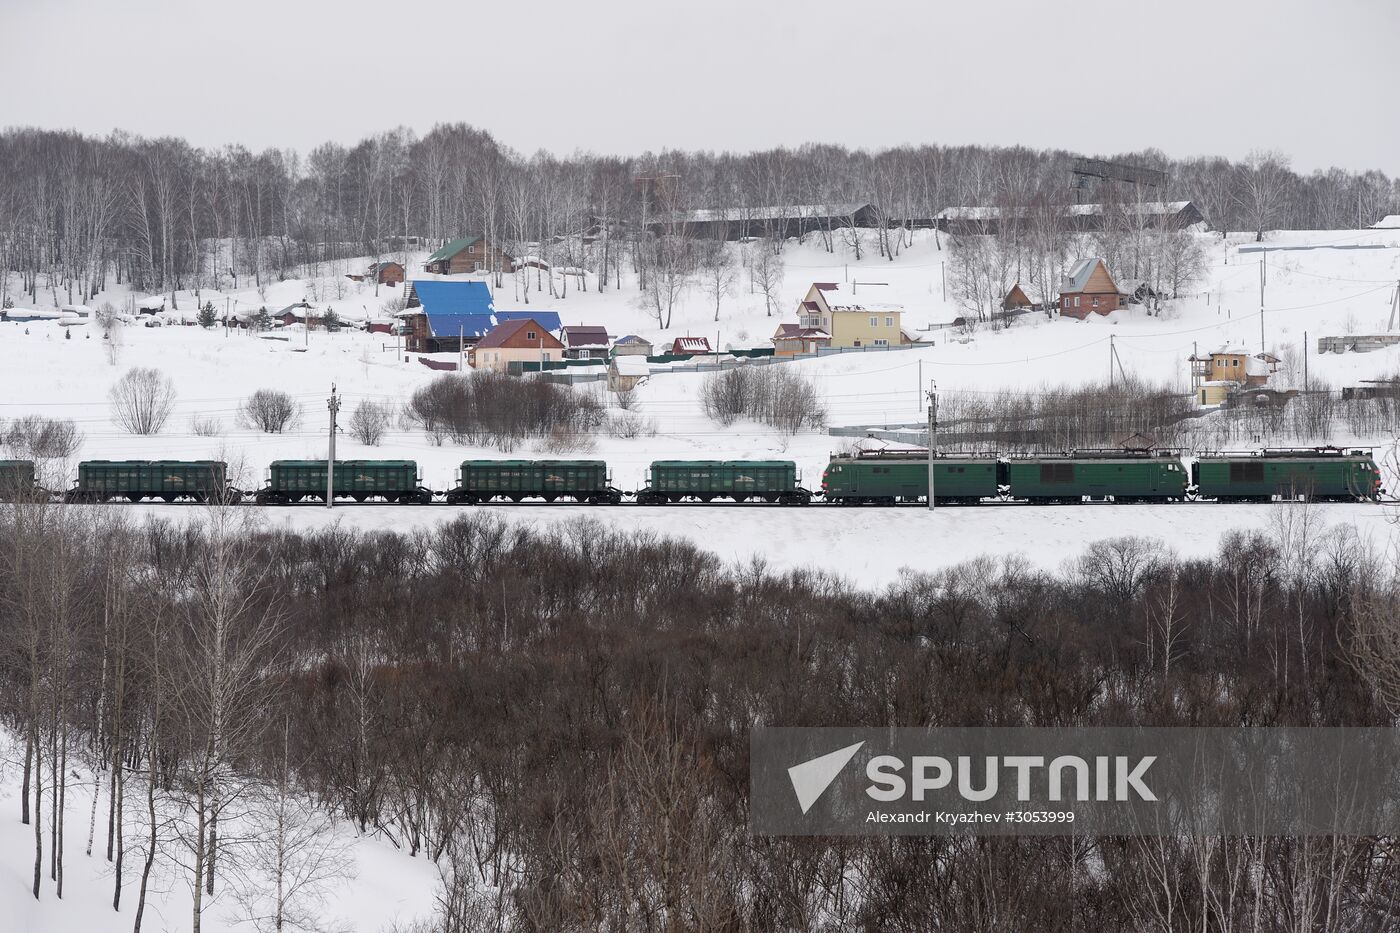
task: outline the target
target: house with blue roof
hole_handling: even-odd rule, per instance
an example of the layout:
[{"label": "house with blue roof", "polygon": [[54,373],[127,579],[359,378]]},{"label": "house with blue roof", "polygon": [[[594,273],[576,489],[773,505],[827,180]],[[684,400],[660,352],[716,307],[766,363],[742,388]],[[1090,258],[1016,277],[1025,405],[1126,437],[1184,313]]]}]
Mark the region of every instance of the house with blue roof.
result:
[{"label": "house with blue roof", "polygon": [[457,352],[474,346],[487,333],[500,322],[531,318],[548,330],[557,333],[562,327],[560,316],[556,311],[532,310],[496,311],[492,294],[486,282],[477,280],[448,281],[438,280],[417,280],[412,283],[413,292],[420,305],[402,312],[407,351],[423,353]]}]

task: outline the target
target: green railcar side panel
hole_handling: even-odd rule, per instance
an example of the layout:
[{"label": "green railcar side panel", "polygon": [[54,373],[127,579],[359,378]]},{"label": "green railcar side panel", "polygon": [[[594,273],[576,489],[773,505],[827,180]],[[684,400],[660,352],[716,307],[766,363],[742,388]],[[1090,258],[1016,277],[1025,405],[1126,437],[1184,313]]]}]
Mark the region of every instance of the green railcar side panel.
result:
[{"label": "green railcar side panel", "polygon": [[797,469],[794,461],[653,461],[648,472],[648,485],[656,492],[678,495],[758,495],[788,492],[797,487]]},{"label": "green railcar side panel", "polygon": [[0,460],[0,489],[6,489],[27,488],[34,485],[35,479],[35,465],[33,461],[27,460]]},{"label": "green railcar side panel", "polygon": [[1166,459],[1028,458],[1009,461],[1007,473],[1011,496],[1021,498],[1060,498],[1081,496],[1102,497],[1184,497],[1188,476],[1178,461]]},{"label": "green railcar side panel", "polygon": [[207,495],[225,490],[227,465],[220,461],[134,461],[84,461],[79,464],[77,488],[84,492],[110,496],[170,496]]},{"label": "green railcar side panel", "polygon": [[[411,492],[419,488],[417,461],[336,460],[334,474],[334,491],[336,495],[385,495]],[[327,486],[327,461],[274,461],[269,467],[270,479],[268,489],[275,492],[295,494],[324,494]]]},{"label": "green railcar side panel", "polygon": [[600,493],[607,489],[607,463],[600,460],[467,460],[460,465],[460,487],[467,492],[475,494],[563,495]]},{"label": "green railcar side panel", "polygon": [[[853,498],[926,498],[928,494],[928,463],[926,459],[913,458],[906,460],[886,460],[832,459],[824,475],[825,495],[828,499]],[[998,494],[997,461],[989,458],[948,459],[941,458],[934,462],[935,495],[939,498],[975,498],[994,497]]]},{"label": "green railcar side panel", "polygon": [[1195,474],[1199,493],[1206,498],[1237,496],[1261,497],[1274,495],[1353,496],[1373,496],[1377,466],[1370,457],[1276,457],[1241,456],[1233,457],[1201,458],[1197,461]]}]

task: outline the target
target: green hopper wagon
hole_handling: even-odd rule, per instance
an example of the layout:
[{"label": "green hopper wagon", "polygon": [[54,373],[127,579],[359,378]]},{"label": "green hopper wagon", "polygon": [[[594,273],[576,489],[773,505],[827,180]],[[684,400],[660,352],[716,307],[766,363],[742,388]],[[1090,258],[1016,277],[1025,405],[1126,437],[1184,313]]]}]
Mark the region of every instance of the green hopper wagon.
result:
[{"label": "green hopper wagon", "polygon": [[649,468],[646,486],[637,492],[636,501],[643,505],[656,505],[687,500],[696,500],[707,503],[717,499],[728,499],[739,502],[754,500],[793,505],[807,505],[813,494],[799,485],[796,464],[792,461],[717,461],[711,460],[689,461],[653,461]]},{"label": "green hopper wagon", "polygon": [[[416,461],[407,460],[336,460],[333,474],[334,498],[349,498],[358,503],[373,499],[409,504],[430,504],[434,493],[421,485]],[[268,483],[255,495],[258,504],[284,504],[309,500],[325,502],[327,494],[327,460],[280,460],[270,464]]]},{"label": "green hopper wagon", "polygon": [[542,499],[547,502],[566,499],[593,504],[619,504],[623,493],[609,483],[607,463],[600,460],[467,460],[460,465],[457,486],[446,494],[447,502],[473,504],[503,499],[516,502],[529,498]]},{"label": "green hopper wagon", "polygon": [[77,481],[65,494],[65,502],[106,502],[114,499],[135,502],[150,499],[171,502],[178,500],[229,503],[238,502],[243,494],[228,485],[226,463],[222,461],[188,461],[142,460],[116,461],[94,460],[79,463]]},{"label": "green hopper wagon", "polygon": [[35,463],[29,460],[0,460],[0,501],[13,501],[18,499],[31,497],[41,492],[36,484]]}]

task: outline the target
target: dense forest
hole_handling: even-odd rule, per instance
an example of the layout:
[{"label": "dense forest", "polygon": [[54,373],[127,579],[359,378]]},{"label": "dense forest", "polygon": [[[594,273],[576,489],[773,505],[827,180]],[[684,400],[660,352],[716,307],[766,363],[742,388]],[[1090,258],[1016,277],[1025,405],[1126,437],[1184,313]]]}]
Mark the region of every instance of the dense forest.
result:
[{"label": "dense forest", "polygon": [[[758,208],[869,203],[876,207],[874,247],[882,254],[897,249],[905,230],[951,205],[1031,206],[1069,204],[1071,152],[1022,148],[911,146],[871,152],[818,143],[751,153],[665,151],[632,157],[515,153],[482,130],[451,123],[420,137],[400,128],[349,146],[326,142],[305,155],[286,150],[198,149],[177,138],[145,139],[119,133],[103,138],[26,128],[0,131],[0,286],[17,276],[24,291],[82,300],[117,282],[154,292],[196,287],[228,289],[304,273],[313,264],[342,257],[390,254],[480,232],[523,253],[538,250],[554,265],[590,270],[600,288],[616,287],[622,268],[644,273],[649,263],[666,262],[663,246],[645,233],[649,221],[685,209],[711,209],[737,216]],[[1088,192],[1092,198],[1192,199],[1215,230],[1357,228],[1400,209],[1400,186],[1378,171],[1356,174],[1337,169],[1299,175],[1279,153],[1257,152],[1237,164],[1221,157],[1174,160],[1155,150],[1113,156],[1122,161],[1168,173],[1167,187],[1128,192]]]},{"label": "dense forest", "polygon": [[540,533],[477,513],[406,533],[259,529],[240,508],[193,509],[178,521],[133,522],[123,508],[83,509],[19,503],[0,511],[0,717],[20,743],[25,793],[2,817],[33,824],[35,896],[60,894],[66,853],[53,845],[71,783],[97,773],[103,791],[87,825],[94,855],[112,861],[113,905],[139,923],[149,878],[174,875],[195,891],[194,918],[235,891],[267,901],[260,915],[292,930],[335,867],[323,844],[326,819],[384,838],[443,871],[436,931],[1145,931],[1391,931],[1400,912],[1400,868],[1390,839],[1221,837],[779,838],[748,832],[748,732],[753,725],[1382,725],[1400,713],[1400,591],[1385,559],[1348,527],[1324,528],[1313,506],[1279,505],[1269,532],[1226,534],[1215,556],[1184,560],[1161,542],[1128,536],[1095,543],[1052,573],[1013,557],[985,556],[872,593],[815,570],[779,574],[759,565],[736,569],[684,542],[608,531],[588,522]]}]

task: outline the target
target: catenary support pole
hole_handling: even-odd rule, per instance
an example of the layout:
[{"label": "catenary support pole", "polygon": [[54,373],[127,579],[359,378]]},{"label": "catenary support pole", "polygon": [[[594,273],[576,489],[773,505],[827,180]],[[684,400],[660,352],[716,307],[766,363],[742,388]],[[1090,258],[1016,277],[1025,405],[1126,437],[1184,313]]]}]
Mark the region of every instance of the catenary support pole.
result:
[{"label": "catenary support pole", "polygon": [[927,440],[928,454],[928,506],[930,512],[936,508],[935,459],[935,435],[937,423],[937,407],[936,382],[931,380],[928,392],[928,436]]},{"label": "catenary support pole", "polygon": [[340,407],[340,402],[336,393],[336,388],[333,383],[331,396],[328,402],[328,409],[330,413],[329,430],[329,444],[327,468],[327,480],[326,505],[328,509],[333,507],[334,497],[334,473],[336,453],[337,415]]}]

